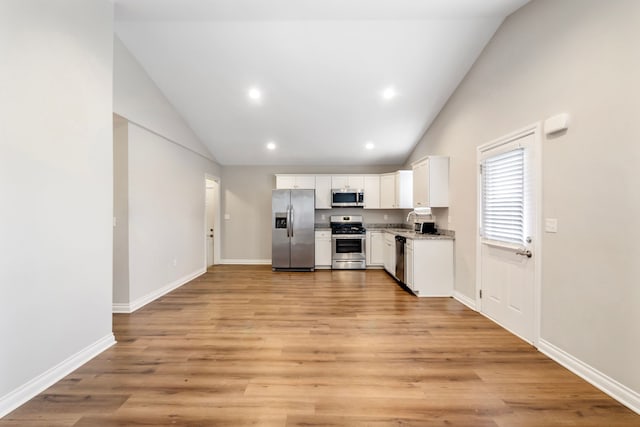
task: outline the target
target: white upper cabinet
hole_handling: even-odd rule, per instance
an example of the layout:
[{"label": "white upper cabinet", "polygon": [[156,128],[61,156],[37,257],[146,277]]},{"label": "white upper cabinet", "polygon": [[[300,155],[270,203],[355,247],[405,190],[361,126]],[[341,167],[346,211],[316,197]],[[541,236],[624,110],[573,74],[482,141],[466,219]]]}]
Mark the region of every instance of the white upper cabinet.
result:
[{"label": "white upper cabinet", "polygon": [[406,209],[413,209],[413,172],[409,170],[400,170],[395,173],[395,208]]},{"label": "white upper cabinet", "polygon": [[318,175],[304,175],[276,174],[276,189],[315,189],[315,209],[331,209],[331,189],[338,189],[362,190],[364,194],[364,209],[413,209],[413,172],[409,170],[403,170],[380,175],[375,174],[365,175],[342,175],[334,176],[326,174]]},{"label": "white upper cabinet", "polygon": [[449,167],[449,158],[445,156],[431,156],[416,162],[413,166],[413,207],[445,207],[449,206],[448,193]]},{"label": "white upper cabinet", "polygon": [[360,190],[364,188],[364,176],[350,175],[345,175],[343,176],[332,176],[332,188],[337,189],[351,189]]},{"label": "white upper cabinet", "polygon": [[363,188],[364,192],[364,209],[375,209],[380,208],[380,175],[365,175],[364,178],[364,184]]},{"label": "white upper cabinet", "polygon": [[315,189],[315,175],[276,175],[276,189]]},{"label": "white upper cabinet", "polygon": [[413,172],[408,170],[402,170],[392,173],[380,175],[380,208],[387,209],[409,209],[413,208],[412,194],[413,188],[413,179],[412,181]]},{"label": "white upper cabinet", "polygon": [[332,180],[330,175],[316,175],[315,178],[315,209],[331,209],[331,196]]},{"label": "white upper cabinet", "polygon": [[389,174],[384,174],[380,176],[380,208],[385,209],[390,209],[395,208],[395,176],[394,172]]}]

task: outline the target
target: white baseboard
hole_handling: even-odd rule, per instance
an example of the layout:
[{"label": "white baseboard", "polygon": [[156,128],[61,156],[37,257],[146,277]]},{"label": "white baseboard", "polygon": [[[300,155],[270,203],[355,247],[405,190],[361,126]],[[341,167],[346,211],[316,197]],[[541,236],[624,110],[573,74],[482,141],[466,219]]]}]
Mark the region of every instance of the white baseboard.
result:
[{"label": "white baseboard", "polygon": [[162,287],[129,303],[116,303],[112,304],[112,313],[132,313],[144,306],[150,303],[205,273],[207,271],[203,268],[176,280]]},{"label": "white baseboard", "polygon": [[538,345],[538,350],[582,378],[635,412],[640,414],[640,394],[606,375],[561,349],[550,343],[540,338]]},{"label": "white baseboard", "polygon": [[270,259],[221,259],[220,262],[222,264],[245,265],[270,265],[273,261]]},{"label": "white baseboard", "polygon": [[471,309],[475,311],[477,311],[476,304],[475,300],[474,300],[470,298],[458,291],[454,291],[452,297],[457,300]]},{"label": "white baseboard", "polygon": [[130,313],[130,304],[126,303],[113,303],[112,306],[112,312],[115,313]]},{"label": "white baseboard", "polygon": [[13,391],[0,398],[0,419],[48,388],[96,356],[116,343],[113,333],[109,334],[85,348],[48,370],[19,387]]}]

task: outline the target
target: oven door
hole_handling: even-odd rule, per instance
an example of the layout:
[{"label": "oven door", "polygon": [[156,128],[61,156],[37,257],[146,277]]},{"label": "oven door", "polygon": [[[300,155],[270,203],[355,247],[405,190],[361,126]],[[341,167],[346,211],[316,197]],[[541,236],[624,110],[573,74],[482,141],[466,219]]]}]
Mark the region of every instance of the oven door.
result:
[{"label": "oven door", "polygon": [[365,255],[366,239],[365,235],[350,235],[332,235],[332,269],[366,269],[366,259]]},{"label": "oven door", "polygon": [[366,239],[365,235],[332,235],[332,260],[353,260],[358,261],[365,260],[365,253]]}]

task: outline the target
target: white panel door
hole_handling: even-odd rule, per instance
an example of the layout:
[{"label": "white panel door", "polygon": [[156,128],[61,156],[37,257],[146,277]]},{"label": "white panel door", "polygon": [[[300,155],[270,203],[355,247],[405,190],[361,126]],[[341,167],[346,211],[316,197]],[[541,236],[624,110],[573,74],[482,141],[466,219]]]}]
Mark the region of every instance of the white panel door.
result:
[{"label": "white panel door", "polygon": [[512,139],[508,139],[492,144],[484,149],[480,147],[479,157],[481,162],[480,173],[479,219],[480,225],[480,265],[481,311],[502,326],[529,342],[534,343],[536,339],[535,322],[535,264],[536,260],[534,247],[537,240],[535,223],[536,215],[533,179],[533,154],[535,134],[531,132]]}]

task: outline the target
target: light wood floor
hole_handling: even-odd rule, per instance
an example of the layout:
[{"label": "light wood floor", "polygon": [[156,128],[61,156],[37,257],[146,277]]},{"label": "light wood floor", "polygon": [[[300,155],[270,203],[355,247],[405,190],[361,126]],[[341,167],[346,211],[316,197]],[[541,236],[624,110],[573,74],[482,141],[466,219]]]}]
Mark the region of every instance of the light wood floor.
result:
[{"label": "light wood floor", "polygon": [[114,332],[119,343],[0,421],[1,426],[320,426],[640,426],[640,417],[477,313],[450,298],[418,299],[401,290],[383,271],[322,271],[314,273],[272,273],[268,266],[218,266],[201,277],[131,315],[114,315]]}]

